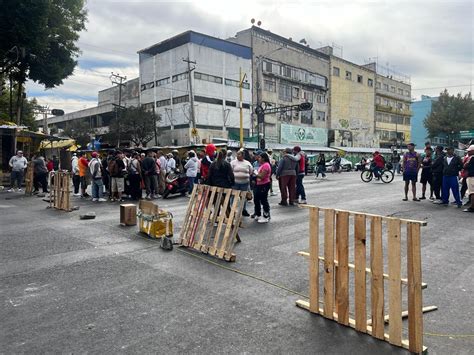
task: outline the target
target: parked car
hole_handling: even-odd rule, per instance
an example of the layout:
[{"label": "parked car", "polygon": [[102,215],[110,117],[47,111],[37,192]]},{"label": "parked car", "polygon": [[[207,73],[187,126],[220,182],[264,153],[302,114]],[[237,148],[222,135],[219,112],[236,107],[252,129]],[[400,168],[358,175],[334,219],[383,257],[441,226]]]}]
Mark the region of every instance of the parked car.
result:
[{"label": "parked car", "polygon": [[[353,167],[353,166],[352,162],[344,158],[341,158],[341,167],[342,171],[351,171]],[[334,159],[329,160],[331,161],[326,162],[326,170],[330,172],[333,169]]]}]

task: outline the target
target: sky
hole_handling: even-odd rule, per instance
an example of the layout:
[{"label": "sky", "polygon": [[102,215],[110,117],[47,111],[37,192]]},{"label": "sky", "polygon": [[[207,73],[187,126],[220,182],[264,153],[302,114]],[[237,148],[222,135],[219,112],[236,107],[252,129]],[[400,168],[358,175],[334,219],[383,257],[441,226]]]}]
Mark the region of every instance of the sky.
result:
[{"label": "sky", "polygon": [[376,58],[379,64],[410,76],[413,97],[419,99],[421,95],[437,96],[446,87],[450,93],[468,93],[473,79],[474,65],[474,1],[426,0],[345,1],[341,0],[323,1],[242,1],[210,0],[188,1],[128,1],[88,0],[86,5],[88,12],[87,30],[82,32],[77,44],[81,51],[74,74],[64,80],[64,85],[46,91],[41,85],[31,82],[26,83],[28,96],[37,98],[40,104],[62,109],[67,113],[97,105],[97,92],[111,86],[110,73],[114,72],[131,79],[138,76],[138,58],[137,51],[185,31],[192,30],[225,39],[233,36],[239,31],[250,27],[252,18],[262,22],[262,28],[297,41],[304,38],[313,49],[329,44],[342,47],[342,58],[358,64],[364,64]]}]

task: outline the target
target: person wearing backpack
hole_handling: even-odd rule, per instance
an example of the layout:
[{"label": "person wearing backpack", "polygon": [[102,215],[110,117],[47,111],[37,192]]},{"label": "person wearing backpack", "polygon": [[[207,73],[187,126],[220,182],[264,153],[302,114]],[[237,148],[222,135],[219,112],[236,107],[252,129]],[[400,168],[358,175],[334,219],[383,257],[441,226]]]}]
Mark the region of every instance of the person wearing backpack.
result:
[{"label": "person wearing backpack", "polygon": [[107,200],[103,198],[103,191],[102,168],[102,164],[99,158],[98,153],[94,151],[90,154],[92,158],[88,165],[91,176],[92,181],[91,185],[92,199],[93,202],[104,202]]},{"label": "person wearing backpack", "polygon": [[123,161],[122,152],[117,150],[114,157],[109,163],[108,168],[109,173],[111,177],[111,201],[114,202],[115,200],[115,195],[117,195],[118,201],[123,202],[122,196],[122,192],[124,189],[124,179],[125,165]]}]

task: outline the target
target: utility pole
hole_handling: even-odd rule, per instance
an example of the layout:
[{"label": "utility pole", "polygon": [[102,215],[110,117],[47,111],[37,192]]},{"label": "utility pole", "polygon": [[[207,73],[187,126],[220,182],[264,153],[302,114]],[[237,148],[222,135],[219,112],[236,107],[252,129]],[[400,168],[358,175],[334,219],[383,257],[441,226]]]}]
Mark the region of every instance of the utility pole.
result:
[{"label": "utility pole", "polygon": [[122,83],[127,79],[126,76],[121,76],[118,74],[114,74],[112,71],[110,78],[112,84],[120,86],[119,87],[119,95],[118,108],[116,105],[115,110],[115,117],[117,121],[118,127],[118,133],[117,146],[119,149],[120,145],[120,117],[119,110],[123,107],[121,106],[122,92],[122,86],[126,85]]},{"label": "utility pole", "polygon": [[191,72],[196,68],[191,68],[191,64],[192,64],[196,65],[196,61],[191,61],[189,58],[189,54],[187,59],[182,58],[182,60],[187,63],[188,67],[187,74],[188,72],[188,80],[190,92],[189,94],[190,100],[190,107],[191,121],[193,137],[192,139],[192,143],[196,143],[196,134],[195,136],[196,128],[195,112],[194,107],[194,98],[192,84]]},{"label": "utility pole", "polygon": [[240,103],[239,107],[240,115],[240,148],[243,148],[244,144],[243,143],[243,110],[242,106],[243,102],[243,84],[246,77],[245,73],[242,77],[242,68],[239,68],[239,89]]}]

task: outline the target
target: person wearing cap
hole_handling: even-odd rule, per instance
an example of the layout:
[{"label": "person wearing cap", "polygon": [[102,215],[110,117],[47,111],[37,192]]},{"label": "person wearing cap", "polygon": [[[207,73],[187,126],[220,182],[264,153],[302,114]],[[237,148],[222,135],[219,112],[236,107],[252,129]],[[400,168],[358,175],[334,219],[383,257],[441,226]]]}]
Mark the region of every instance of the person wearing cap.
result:
[{"label": "person wearing cap", "polygon": [[279,182],[281,198],[279,205],[284,206],[293,205],[296,200],[296,176],[297,162],[293,157],[291,148],[287,148],[283,151],[283,155],[279,162],[276,173],[276,176]]},{"label": "person wearing cap", "polygon": [[79,173],[78,160],[79,160],[76,153],[73,153],[73,155],[71,159],[71,164],[72,180],[73,184],[74,192],[73,191],[74,196],[80,196],[79,190],[80,184],[80,178]]},{"label": "person wearing cap", "polygon": [[16,182],[18,193],[22,191],[21,187],[23,182],[24,171],[26,168],[28,163],[27,159],[23,155],[23,151],[18,150],[16,155],[11,157],[9,161],[9,165],[12,170],[11,173],[11,188],[7,191],[12,193]]},{"label": "person wearing cap", "polygon": [[420,168],[421,164],[420,155],[414,151],[415,145],[414,143],[407,144],[408,152],[403,155],[402,163],[403,171],[403,180],[405,184],[404,190],[405,194],[403,201],[408,201],[408,193],[410,181],[412,188],[412,193],[413,201],[419,202],[420,201],[416,196],[416,184],[418,176],[418,172]]},{"label": "person wearing cap", "polygon": [[443,171],[442,194],[442,201],[441,205],[447,206],[449,203],[450,190],[452,192],[455,202],[459,209],[462,205],[460,195],[458,177],[459,173],[462,168],[462,163],[461,158],[454,154],[454,147],[449,147],[446,149],[447,153],[443,160]]},{"label": "person wearing cap", "polygon": [[162,195],[164,193],[166,186],[166,180],[167,164],[167,160],[164,154],[160,149],[157,153],[157,159],[159,162],[160,170],[158,178],[159,192]]},{"label": "person wearing cap", "polygon": [[175,169],[181,169],[182,165],[181,167],[182,162],[179,156],[179,154],[178,150],[174,149],[171,153],[173,158],[175,162]]},{"label": "person wearing cap", "polygon": [[467,183],[470,205],[470,206],[462,211],[467,212],[474,212],[474,145],[470,145],[467,150],[467,155],[468,159],[465,162],[463,167],[466,171],[467,172],[466,183]]},{"label": "person wearing cap", "polygon": [[294,146],[293,151],[294,157],[297,162],[296,191],[296,200],[301,204],[307,204],[305,190],[304,188],[303,181],[305,175],[306,169],[305,170],[306,157],[300,146]]},{"label": "person wearing cap", "polygon": [[435,151],[435,158],[434,158],[431,166],[432,178],[432,186],[434,195],[437,203],[441,203],[441,189],[443,177],[443,163],[445,155],[444,156],[443,150],[444,150],[443,146],[436,146]]},{"label": "person wearing cap", "polygon": [[172,173],[170,172],[175,172],[177,168],[177,163],[174,157],[173,153],[168,153],[167,156],[168,160],[167,161],[167,174]]},{"label": "person wearing cap", "polygon": [[102,164],[100,159],[98,153],[94,151],[91,154],[92,159],[90,161],[88,165],[91,176],[92,177],[91,184],[92,202],[104,202],[107,200],[103,198],[103,191],[102,168]]}]

